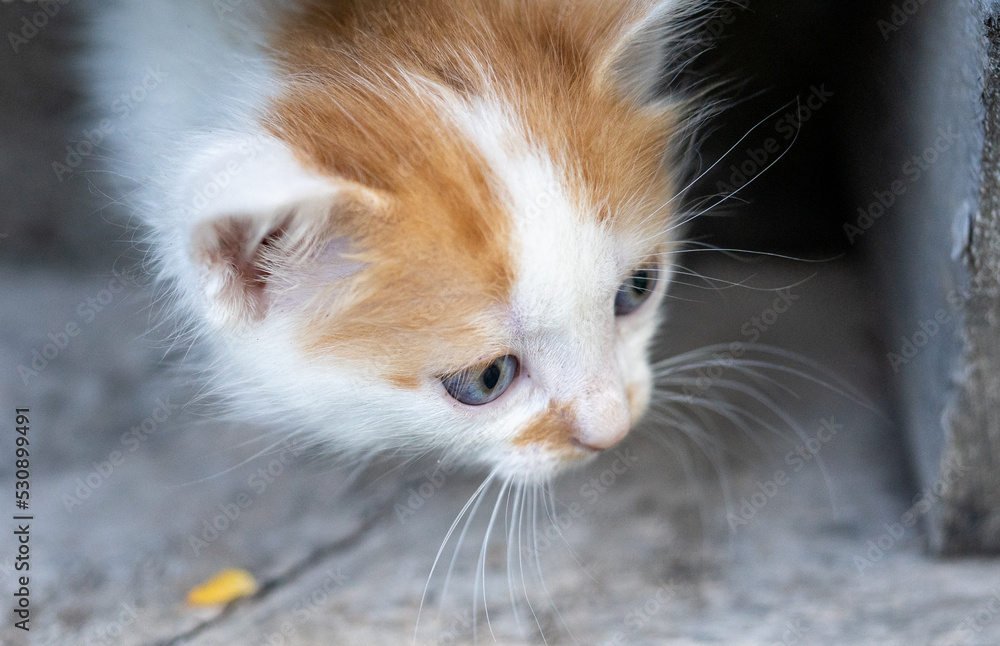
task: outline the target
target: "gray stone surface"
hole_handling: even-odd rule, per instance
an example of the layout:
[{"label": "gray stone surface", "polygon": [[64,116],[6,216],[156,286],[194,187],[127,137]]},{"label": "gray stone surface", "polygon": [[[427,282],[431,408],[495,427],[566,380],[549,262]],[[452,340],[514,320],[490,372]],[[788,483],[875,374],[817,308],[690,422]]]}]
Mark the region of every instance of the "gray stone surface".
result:
[{"label": "gray stone surface", "polygon": [[874,218],[857,211],[847,223],[869,251],[869,270],[880,282],[887,340],[886,369],[893,379],[899,420],[907,430],[917,481],[924,487],[938,481],[950,463],[968,466],[963,475],[946,484],[945,503],[927,517],[931,550],[944,554],[1000,551],[1000,328],[1000,215],[997,208],[998,192],[998,35],[995,25],[996,3],[964,0],[913,4],[916,12],[885,15],[900,25],[886,32],[881,76],[865,110],[888,110],[891,116],[870,122],[873,128],[855,142],[858,164],[858,204]]},{"label": "gray stone surface", "polygon": [[[539,627],[550,644],[885,644],[986,645],[1000,643],[1000,563],[974,559],[934,561],[924,556],[921,529],[900,527],[916,499],[906,486],[901,444],[882,411],[888,406],[874,321],[863,281],[848,264],[774,264],[705,260],[687,266],[718,281],[685,278],[670,300],[672,319],[664,334],[664,357],[715,342],[749,342],[756,326],[760,341],[799,351],[844,376],[857,390],[845,396],[808,380],[812,374],[841,389],[834,379],[789,357],[778,365],[802,370],[804,377],[762,368],[768,379],[742,377],[780,404],[781,416],[731,390],[726,400],[757,418],[744,429],[715,415],[704,416],[704,434],[691,441],[678,430],[652,424],[617,451],[554,484],[560,530],[555,532],[546,514],[519,514],[520,550],[506,540],[515,515],[503,502],[481,569],[476,565],[498,489],[491,489],[469,530],[444,593],[445,563],[430,578],[417,644],[542,643]],[[301,644],[403,644],[413,642],[419,604],[437,550],[450,524],[482,479],[474,474],[435,475],[433,463],[405,465],[389,462],[362,470],[283,440],[281,424],[260,430],[213,421],[172,369],[163,367],[164,348],[149,335],[149,294],[130,283],[52,362],[26,383],[13,370],[78,313],[78,305],[100,294],[111,276],[72,276],[5,268],[0,294],[5,324],[0,332],[0,411],[30,405],[36,441],[32,593],[34,607],[32,644]],[[188,589],[225,567],[246,567],[265,585],[260,595],[222,610],[188,608],[183,602]],[[694,374],[689,397],[723,394],[736,373],[724,354]],[[0,533],[0,580],[5,598],[12,592],[12,533]],[[5,618],[0,634],[4,644],[27,644]],[[838,431],[824,443],[816,440],[825,419]],[[788,454],[798,447],[817,457],[799,464]],[[11,491],[9,469],[0,470],[0,491]],[[206,522],[229,527],[206,534]]]},{"label": "gray stone surface", "polygon": [[984,133],[985,137],[981,169],[982,177],[977,208],[969,225],[969,238],[963,251],[962,260],[968,273],[968,290],[965,300],[963,371],[959,381],[961,390],[945,423],[953,435],[954,446],[948,456],[974,466],[975,476],[961,482],[948,493],[949,513],[942,521],[949,549],[956,551],[986,550],[1000,553],[1000,23],[1000,15],[994,10],[986,20],[989,41],[986,85],[983,95],[985,107]]}]

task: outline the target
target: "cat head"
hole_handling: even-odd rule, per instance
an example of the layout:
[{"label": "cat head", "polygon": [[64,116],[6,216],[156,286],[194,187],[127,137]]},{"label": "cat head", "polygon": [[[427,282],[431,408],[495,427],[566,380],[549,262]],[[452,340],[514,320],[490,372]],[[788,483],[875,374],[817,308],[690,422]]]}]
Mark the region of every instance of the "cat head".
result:
[{"label": "cat head", "polygon": [[287,18],[274,40],[277,90],[247,132],[209,136],[181,182],[186,208],[179,247],[188,269],[180,280],[198,317],[208,321],[228,360],[220,374],[234,382],[250,412],[278,417],[293,428],[311,429],[344,450],[442,449],[467,464],[479,464],[522,479],[543,478],[616,445],[645,413],[653,388],[648,353],[671,272],[675,179],[667,155],[683,129],[684,110],[678,103],[653,97],[670,40],[664,26],[678,2],[440,3],[420,1],[360,9],[305,10]]}]

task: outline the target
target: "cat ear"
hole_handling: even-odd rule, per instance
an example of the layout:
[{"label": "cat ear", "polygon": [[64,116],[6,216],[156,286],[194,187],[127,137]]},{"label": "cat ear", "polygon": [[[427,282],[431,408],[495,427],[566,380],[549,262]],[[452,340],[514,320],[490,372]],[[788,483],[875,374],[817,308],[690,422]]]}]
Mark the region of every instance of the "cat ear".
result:
[{"label": "cat ear", "polygon": [[657,89],[661,82],[670,49],[684,38],[685,34],[677,28],[677,23],[694,9],[695,2],[691,0],[644,0],[626,16],[610,48],[605,54],[597,72],[597,83],[612,85],[623,95],[637,104],[645,104],[655,98]]},{"label": "cat ear", "polygon": [[306,170],[283,143],[271,138],[247,138],[215,144],[194,163],[187,179],[185,194],[188,238],[188,255],[209,322],[220,328],[243,329],[263,320],[280,286],[294,285],[304,262],[331,243],[344,237],[341,229],[347,216],[374,199],[370,192],[360,186]]}]

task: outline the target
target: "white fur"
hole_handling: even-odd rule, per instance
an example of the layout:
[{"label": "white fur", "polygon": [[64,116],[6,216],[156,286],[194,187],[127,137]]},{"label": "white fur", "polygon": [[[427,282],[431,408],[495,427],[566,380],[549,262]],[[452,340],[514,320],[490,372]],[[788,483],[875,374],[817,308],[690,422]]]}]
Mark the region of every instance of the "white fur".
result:
[{"label": "white fur", "polygon": [[617,319],[612,312],[616,289],[635,267],[627,263],[637,255],[635,246],[598,224],[594,215],[598,209],[572,190],[573,168],[559,166],[563,151],[540,150],[530,144],[525,130],[498,96],[451,110],[497,177],[515,226],[516,277],[508,323],[513,352],[520,357],[523,379],[504,399],[504,414],[484,414],[463,431],[490,438],[492,458],[514,473],[542,470],[552,456],[540,455],[536,446],[511,453],[509,444],[525,424],[554,404],[570,404],[578,427],[577,440],[587,445],[609,446],[623,438],[634,421],[624,388],[631,383],[640,393],[648,393],[650,377],[647,365],[648,344],[657,322],[657,306],[663,292],[662,286],[641,311],[625,319]]},{"label": "white fur", "polygon": [[[303,221],[321,220],[325,212],[331,209],[340,190],[338,184],[329,178],[304,170],[283,143],[271,137],[262,135],[253,140],[236,136],[228,140],[216,136],[203,153],[196,156],[179,182],[185,201],[181,208],[182,227],[190,227],[192,223],[210,222],[225,218],[239,217],[253,224],[253,231],[247,246],[256,246],[285,215],[295,211]],[[187,265],[198,270],[197,283],[190,282],[195,278],[185,274],[182,289],[201,294],[201,313],[214,328],[247,323],[249,318],[238,298],[225,294],[226,277],[211,268],[192,265],[191,260],[197,258],[203,245],[210,245],[212,241],[200,239],[199,232],[210,237],[211,229],[194,229],[195,235],[187,236]]]},{"label": "white fur", "polygon": [[[275,307],[249,329],[233,322],[245,317],[220,302],[222,279],[194,263],[199,240],[191,235],[199,223],[238,214],[258,221],[261,236],[279,212],[320,206],[335,200],[336,184],[301,168],[284,145],[262,134],[256,113],[278,84],[262,47],[266,13],[252,0],[229,4],[235,11],[220,15],[207,0],[177,0],[170,2],[109,2],[95,22],[94,32],[100,45],[89,66],[95,73],[98,109],[129,90],[146,66],[159,66],[164,80],[126,119],[118,120],[111,142],[116,171],[142,181],[136,205],[147,225],[162,277],[173,286],[182,316],[217,349],[216,377],[222,379],[241,415],[314,432],[337,448],[360,453],[411,446],[416,452],[432,446],[452,451],[466,464],[483,464],[524,478],[545,477],[565,465],[563,457],[536,447],[514,451],[510,443],[529,421],[554,402],[573,405],[582,442],[604,447],[620,438],[634,420],[623,390],[632,383],[648,398],[649,374],[645,353],[657,321],[658,294],[641,312],[622,321],[613,317],[613,295],[642,251],[635,241],[621,240],[583,214],[592,208],[571,191],[572,168],[562,163],[558,151],[533,149],[499,97],[468,105],[453,101],[442,106],[489,163],[507,195],[515,227],[516,282],[506,325],[512,349],[521,358],[524,376],[498,403],[475,409],[455,403],[433,379],[416,390],[402,390],[380,380],[377,356],[370,361],[309,360],[299,351],[294,305]],[[651,24],[678,2],[650,3],[649,18],[634,25],[653,49],[630,49],[624,68],[638,78],[629,91],[644,85],[662,50]],[[226,175],[228,184],[212,197],[204,189]]]}]

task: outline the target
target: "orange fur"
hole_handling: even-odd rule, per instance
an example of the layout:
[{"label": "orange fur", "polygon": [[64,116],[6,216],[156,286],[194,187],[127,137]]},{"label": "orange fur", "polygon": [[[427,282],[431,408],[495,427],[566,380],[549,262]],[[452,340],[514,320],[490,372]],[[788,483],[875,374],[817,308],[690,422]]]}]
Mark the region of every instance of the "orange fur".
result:
[{"label": "orange fur", "polygon": [[[359,249],[357,259],[366,264],[350,290],[338,292],[338,304],[319,310],[304,331],[303,345],[313,357],[331,351],[344,358],[383,357],[386,374],[400,386],[415,387],[428,372],[446,372],[504,352],[505,329],[491,314],[507,303],[512,280],[509,252],[509,218],[487,165],[436,111],[434,97],[406,82],[400,71],[435,82],[442,92],[465,96],[494,93],[518,112],[534,144],[549,152],[570,175],[566,182],[576,189],[580,214],[594,212],[612,227],[632,228],[639,239],[657,235],[668,213],[644,223],[646,208],[621,208],[645,196],[650,204],[661,204],[670,184],[661,167],[665,143],[675,117],[671,111],[637,106],[618,94],[602,68],[608,51],[632,15],[626,3],[530,1],[513,2],[405,0],[317,1],[285,23],[277,44],[287,89],[271,107],[267,118],[272,132],[290,144],[310,168],[369,187],[381,196],[383,208],[343,224]],[[483,78],[484,61],[488,62],[489,79]]]},{"label": "orange fur", "polygon": [[564,449],[570,446],[573,438],[576,433],[576,421],[572,406],[568,404],[553,402],[546,411],[542,412],[529,422],[512,443],[514,447],[539,446],[550,449]]}]

